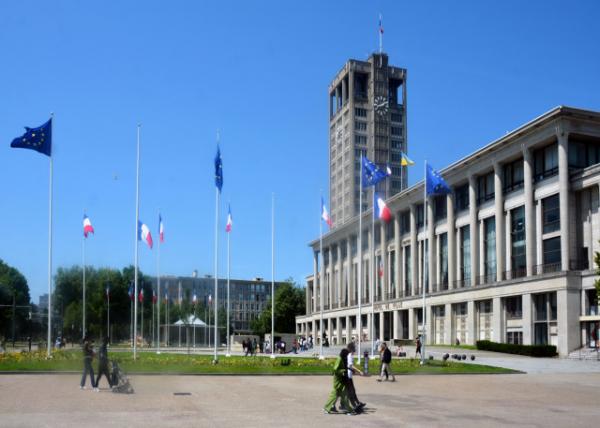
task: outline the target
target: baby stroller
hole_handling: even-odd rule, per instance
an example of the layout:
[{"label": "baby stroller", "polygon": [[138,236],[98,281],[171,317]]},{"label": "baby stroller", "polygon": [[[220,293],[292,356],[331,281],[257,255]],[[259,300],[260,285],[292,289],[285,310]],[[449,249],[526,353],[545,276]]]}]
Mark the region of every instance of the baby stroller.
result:
[{"label": "baby stroller", "polygon": [[111,362],[112,368],[111,372],[112,382],[112,392],[117,393],[121,393],[130,394],[134,393],[134,390],[130,383],[128,378],[119,366],[116,361],[112,360]]}]

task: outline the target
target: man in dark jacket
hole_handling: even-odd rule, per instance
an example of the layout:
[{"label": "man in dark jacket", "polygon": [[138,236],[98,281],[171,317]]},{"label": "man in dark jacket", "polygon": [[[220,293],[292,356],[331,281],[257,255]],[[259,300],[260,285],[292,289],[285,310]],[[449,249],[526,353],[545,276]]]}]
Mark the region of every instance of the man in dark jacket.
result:
[{"label": "man in dark jacket", "polygon": [[112,383],[109,368],[109,363],[107,353],[108,337],[105,337],[99,349],[98,356],[98,373],[95,384],[98,388],[100,378],[104,374],[109,384],[109,387],[112,387]]},{"label": "man in dark jacket", "polygon": [[86,334],[83,343],[83,356],[84,366],[83,373],[80,384],[80,389],[85,389],[85,382],[87,374],[89,373],[91,386],[96,392],[97,390],[94,380],[94,374],[92,364],[92,360],[94,355],[92,342]]},{"label": "man in dark jacket", "polygon": [[386,381],[388,380],[388,376],[391,375],[392,377],[392,381],[395,381],[395,376],[391,371],[390,367],[392,356],[391,352],[384,341],[381,346],[381,372],[378,380],[380,383],[383,379],[384,373]]}]

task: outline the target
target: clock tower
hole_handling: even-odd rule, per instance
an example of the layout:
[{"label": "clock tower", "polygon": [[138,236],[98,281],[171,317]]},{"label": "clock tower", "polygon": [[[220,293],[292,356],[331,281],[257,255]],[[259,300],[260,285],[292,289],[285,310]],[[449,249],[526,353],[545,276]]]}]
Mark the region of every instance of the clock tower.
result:
[{"label": "clock tower", "polygon": [[[384,53],[374,53],[365,61],[349,60],[340,71],[329,86],[329,108],[330,120],[329,145],[330,175],[330,199],[331,215],[334,227],[340,226],[351,219],[359,213],[359,198],[360,160],[361,153],[384,169],[389,166],[392,172],[392,176],[377,185],[377,191],[388,198],[407,187],[407,175],[406,168],[400,166],[401,152],[407,153],[406,114],[406,69],[388,66],[388,56]],[[371,207],[372,203],[366,192],[363,196],[363,212]]]}]

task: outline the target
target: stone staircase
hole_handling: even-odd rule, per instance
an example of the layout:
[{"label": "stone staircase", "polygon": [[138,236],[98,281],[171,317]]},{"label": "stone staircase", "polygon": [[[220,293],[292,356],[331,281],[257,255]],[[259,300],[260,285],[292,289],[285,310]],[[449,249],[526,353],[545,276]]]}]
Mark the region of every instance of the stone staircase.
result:
[{"label": "stone staircase", "polygon": [[600,361],[600,354],[597,348],[584,347],[577,350],[571,352],[568,357],[569,359],[580,360],[596,360]]}]

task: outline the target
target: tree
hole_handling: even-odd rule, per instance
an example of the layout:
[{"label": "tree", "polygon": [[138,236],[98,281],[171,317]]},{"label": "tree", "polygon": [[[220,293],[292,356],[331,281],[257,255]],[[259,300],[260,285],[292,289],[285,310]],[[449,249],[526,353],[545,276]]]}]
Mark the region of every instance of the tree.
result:
[{"label": "tree", "polygon": [[[295,332],[295,317],[305,313],[305,289],[294,282],[293,278],[288,278],[285,282],[278,286],[275,291],[275,331],[281,333],[291,333]],[[258,318],[252,321],[251,326],[253,333],[262,336],[266,333],[271,332],[271,300],[269,299],[265,308]]]},{"label": "tree", "polygon": [[[31,305],[28,283],[24,276],[16,269],[10,266],[0,259],[0,304],[5,305],[13,305],[13,299],[16,306],[26,306]],[[0,335],[6,337],[12,337],[12,319],[13,317],[12,308],[3,307],[0,311]],[[17,309],[15,315],[15,331],[17,337],[22,336],[28,332],[29,320],[29,314],[27,310],[23,309]]]}]

